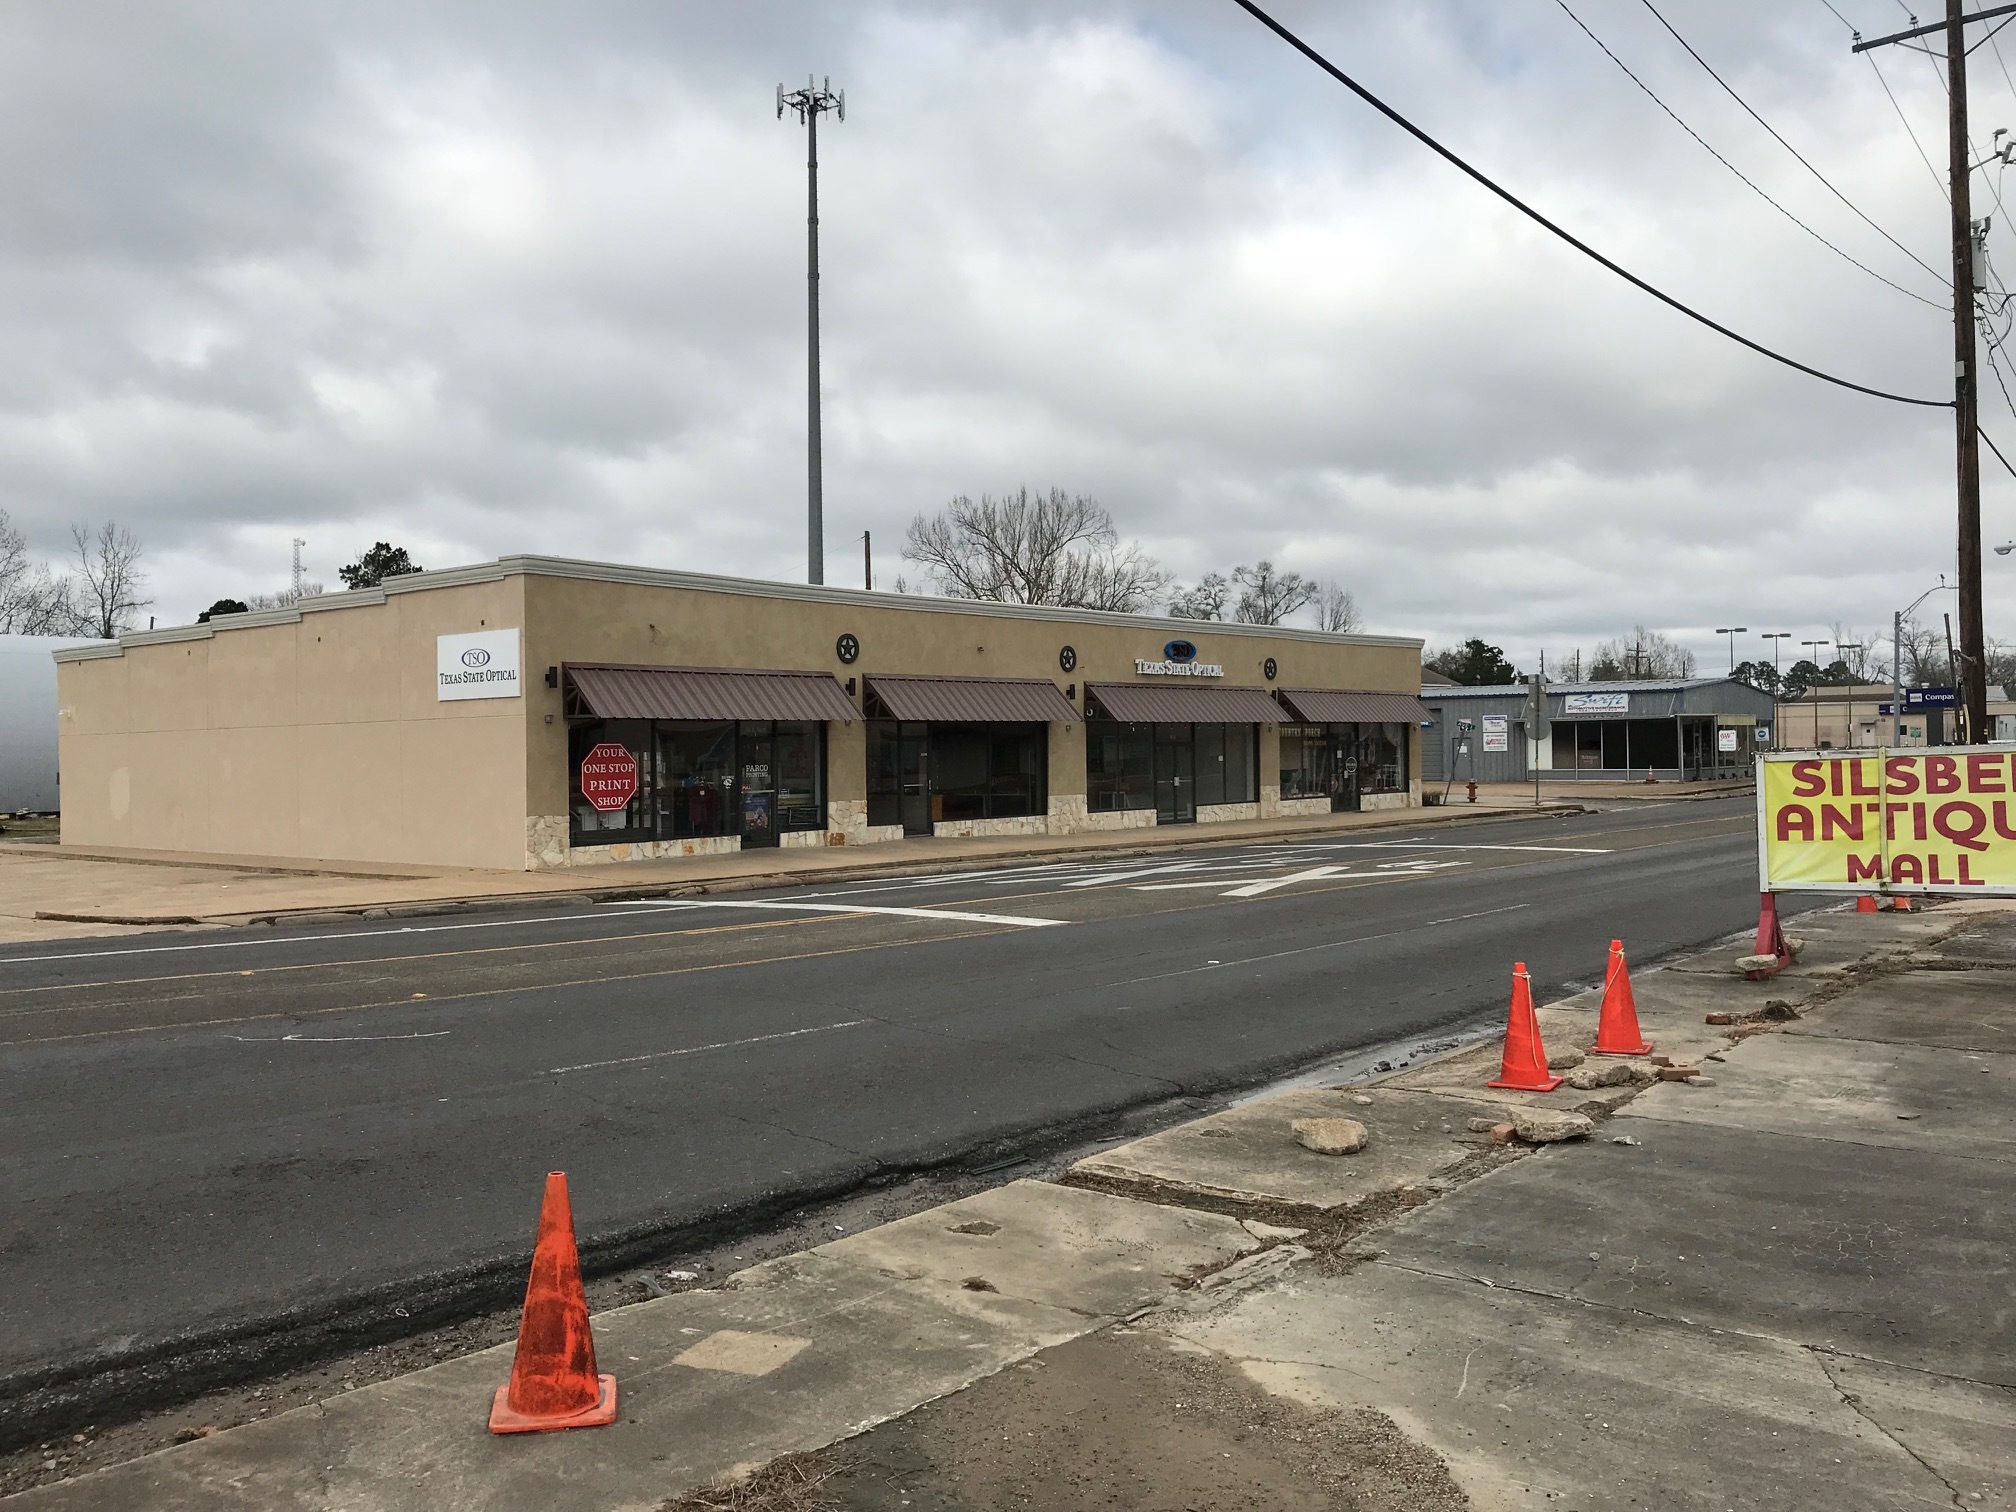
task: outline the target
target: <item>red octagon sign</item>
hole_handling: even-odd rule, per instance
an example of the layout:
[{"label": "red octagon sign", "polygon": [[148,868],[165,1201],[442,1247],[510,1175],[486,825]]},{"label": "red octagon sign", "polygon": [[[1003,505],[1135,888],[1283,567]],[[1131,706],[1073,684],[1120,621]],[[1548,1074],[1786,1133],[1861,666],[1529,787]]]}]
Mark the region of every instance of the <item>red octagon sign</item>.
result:
[{"label": "red octagon sign", "polygon": [[635,797],[639,786],[638,764],[633,754],[621,743],[606,742],[595,745],[584,757],[580,767],[580,790],[597,811],[612,812],[623,810]]}]

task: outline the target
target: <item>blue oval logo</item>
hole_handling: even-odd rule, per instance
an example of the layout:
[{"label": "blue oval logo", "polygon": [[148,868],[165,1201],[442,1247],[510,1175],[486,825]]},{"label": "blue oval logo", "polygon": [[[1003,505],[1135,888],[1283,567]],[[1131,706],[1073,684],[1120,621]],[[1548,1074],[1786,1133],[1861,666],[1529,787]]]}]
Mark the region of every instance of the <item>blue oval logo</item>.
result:
[{"label": "blue oval logo", "polygon": [[1167,643],[1164,649],[1165,658],[1171,662],[1184,663],[1193,662],[1198,652],[1194,644],[1186,640],[1178,639]]},{"label": "blue oval logo", "polygon": [[471,648],[463,652],[460,659],[465,666],[472,668],[480,668],[486,666],[491,660],[491,655],[488,651],[481,648]]}]

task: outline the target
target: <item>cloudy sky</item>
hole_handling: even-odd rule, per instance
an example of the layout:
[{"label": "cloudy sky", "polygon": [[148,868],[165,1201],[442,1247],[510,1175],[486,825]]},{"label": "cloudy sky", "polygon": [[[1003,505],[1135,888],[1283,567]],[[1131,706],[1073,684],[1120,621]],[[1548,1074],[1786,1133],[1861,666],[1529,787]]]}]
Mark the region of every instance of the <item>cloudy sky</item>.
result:
[{"label": "cloudy sky", "polygon": [[[855,584],[864,529],[887,587],[905,522],[956,494],[1055,485],[1101,498],[1122,527],[1186,578],[1258,557],[1351,586],[1376,631],[1498,640],[1523,666],[1643,621],[1721,663],[1720,624],[1822,636],[1836,621],[1871,631],[1953,564],[1951,417],[1835,390],[1748,354],[1619,283],[1437,161],[1223,0],[989,0],[985,3],[638,0],[281,6],[214,2],[22,7],[0,43],[0,257],[0,506],[52,557],[76,520],[119,519],[145,542],[161,622],[285,582],[293,536],[318,579],[383,537],[435,567],[525,551],[797,580],[804,574],[804,131],[774,117],[774,87],[816,71],[847,90],[848,120],[822,131],[828,580]],[[1763,202],[1622,76],[1555,0],[1279,0],[1274,12],[1403,112],[1640,275],[1762,342],[1864,384],[1935,398],[1951,392],[1950,318],[1861,272]],[[1845,27],[1820,0],[1675,0],[1661,7],[1723,76],[1878,223],[1935,268],[1946,263],[1944,194]],[[1818,185],[1664,33],[1642,0],[1569,0],[1584,22],[1734,165],[1841,250],[1937,305],[1942,286]],[[1945,100],[1939,64],[1893,48],[1881,69],[1924,149],[1943,162]],[[2016,123],[2016,92],[1990,49],[1974,56],[1974,136]],[[2016,560],[1988,556],[1988,633],[2016,639]],[[2016,533],[2016,482],[1987,461],[1983,529],[1991,544]],[[1900,0],[1834,0],[1868,34],[1906,25]],[[2016,280],[2016,243],[1981,173],[1995,256]],[[2016,459],[2016,418],[1991,387],[1983,421]]]}]

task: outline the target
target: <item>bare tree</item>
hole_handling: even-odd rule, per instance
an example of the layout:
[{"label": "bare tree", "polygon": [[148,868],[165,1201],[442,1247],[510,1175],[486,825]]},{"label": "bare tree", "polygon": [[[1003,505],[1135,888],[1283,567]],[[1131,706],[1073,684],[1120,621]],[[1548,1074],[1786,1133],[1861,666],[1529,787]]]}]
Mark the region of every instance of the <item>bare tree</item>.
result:
[{"label": "bare tree", "polygon": [[1231,584],[1223,574],[1207,573],[1195,586],[1178,590],[1171,598],[1166,611],[1171,617],[1197,620],[1222,621],[1232,596]]},{"label": "bare tree", "polygon": [[1314,600],[1320,627],[1326,631],[1336,633],[1354,633],[1363,629],[1364,622],[1353,593],[1332,579],[1319,586]]},{"label": "bare tree", "polygon": [[248,610],[255,611],[288,608],[303,599],[322,595],[326,590],[322,583],[314,581],[305,581],[298,592],[292,585],[270,593],[253,594],[245,601]]},{"label": "bare tree", "polygon": [[25,539],[5,513],[0,510],[0,633],[23,635],[76,635],[83,632],[68,580],[51,572],[47,565],[34,562],[28,554]]},{"label": "bare tree", "polygon": [[1872,681],[1872,671],[1881,672],[1874,654],[1880,638],[1874,633],[1862,631],[1843,622],[1836,621],[1830,629],[1839,658],[1846,666],[1857,682]]},{"label": "bare tree", "polygon": [[1317,596],[1318,586],[1295,572],[1279,572],[1270,561],[1263,560],[1253,565],[1236,568],[1231,578],[1240,591],[1233,617],[1237,622],[1262,625],[1278,625],[1289,615],[1310,604]]},{"label": "bare tree", "polygon": [[926,569],[948,597],[1005,602],[1094,608],[1131,612],[1144,608],[1168,586],[1169,575],[1135,543],[1121,544],[1109,512],[1090,497],[1067,495],[1054,487],[1047,495],[1033,495],[1024,487],[1011,496],[956,497],[936,517],[915,516],[909,528],[902,556]]},{"label": "bare tree", "polygon": [[1694,677],[1698,663],[1694,654],[1663,633],[1651,631],[1640,624],[1628,634],[1599,643],[1593,656],[1589,674],[1591,681],[1608,681],[1649,678],[1664,679],[1684,679]]},{"label": "bare tree", "polygon": [[1902,665],[1904,684],[1919,686],[1950,686],[1953,682],[1951,662],[1943,629],[1925,626],[1914,620],[1906,620],[1903,626],[1901,639],[1894,649]]},{"label": "bare tree", "polygon": [[139,564],[142,548],[130,531],[108,520],[94,532],[87,523],[73,526],[72,534],[77,571],[73,586],[79,611],[88,628],[83,633],[110,640],[132,629],[136,614],[154,601],[140,597],[146,581]]}]

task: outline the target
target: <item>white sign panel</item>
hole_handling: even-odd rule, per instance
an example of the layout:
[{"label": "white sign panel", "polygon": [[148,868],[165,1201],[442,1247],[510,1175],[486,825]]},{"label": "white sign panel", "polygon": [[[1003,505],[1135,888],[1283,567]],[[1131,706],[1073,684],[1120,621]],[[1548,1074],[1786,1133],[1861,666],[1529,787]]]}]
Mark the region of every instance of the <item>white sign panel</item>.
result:
[{"label": "white sign panel", "polygon": [[1739,731],[1732,728],[1718,729],[1718,751],[1726,753],[1736,753],[1739,748]]},{"label": "white sign panel", "polygon": [[1564,695],[1564,714],[1627,714],[1629,707],[1629,694],[1625,692],[1610,693],[1585,693]]},{"label": "white sign panel", "polygon": [[1167,660],[1155,661],[1136,659],[1136,667],[1138,675],[1151,676],[1221,678],[1225,675],[1222,665],[1193,662],[1180,662]]},{"label": "white sign panel", "polygon": [[1482,750],[1488,752],[1509,752],[1509,737],[1508,716],[1496,715],[1485,715],[1482,719]]},{"label": "white sign panel", "polygon": [[517,697],[521,694],[520,631],[516,628],[437,636],[437,700],[444,701]]}]

